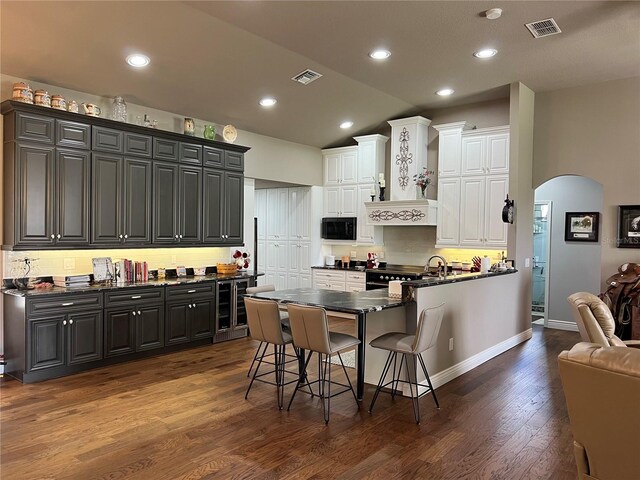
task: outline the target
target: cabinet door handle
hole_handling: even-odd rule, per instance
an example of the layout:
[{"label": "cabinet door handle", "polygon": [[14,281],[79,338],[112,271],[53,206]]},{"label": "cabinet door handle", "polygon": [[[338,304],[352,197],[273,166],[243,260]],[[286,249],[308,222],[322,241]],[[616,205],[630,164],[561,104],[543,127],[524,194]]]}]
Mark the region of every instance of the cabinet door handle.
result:
[{"label": "cabinet door handle", "polygon": [[74,305],[74,302],[69,302],[65,303],[62,303],[62,306],[70,306]]},{"label": "cabinet door handle", "polygon": [[125,233],[124,238],[127,239],[128,237],[127,233],[126,235]]},{"label": "cabinet door handle", "polygon": [[123,239],[123,235],[121,233],[119,236],[120,239]]},{"label": "cabinet door handle", "polygon": [[180,237],[176,234],[175,237],[177,239]]},{"label": "cabinet door handle", "polygon": [[66,320],[63,320],[62,324],[63,322],[63,326],[66,326],[67,322]]},{"label": "cabinet door handle", "polygon": [[142,315],[142,313],[139,309],[137,313],[139,314],[137,315]]},{"label": "cabinet door handle", "polygon": [[192,308],[195,308],[196,306],[195,302],[193,305],[192,303]]},{"label": "cabinet door handle", "polygon": [[55,235],[53,234],[51,234],[50,237],[51,239],[55,239]]},{"label": "cabinet door handle", "polygon": [[129,298],[134,299],[140,299],[141,297],[141,295],[134,295],[136,296],[132,296]]},{"label": "cabinet door handle", "polygon": [[61,238],[61,234],[57,234],[57,239],[60,239]]},{"label": "cabinet door handle", "polygon": [[183,237],[182,233],[181,235],[180,233],[179,238],[182,239]]},{"label": "cabinet door handle", "polygon": [[69,321],[69,325],[72,325],[73,323],[73,319],[70,319]]},{"label": "cabinet door handle", "polygon": [[133,311],[132,314],[134,317],[136,315],[136,311]]},{"label": "cabinet door handle", "polygon": [[192,294],[190,293],[195,293],[196,291],[196,289],[191,289],[190,291],[189,289],[187,293]]}]

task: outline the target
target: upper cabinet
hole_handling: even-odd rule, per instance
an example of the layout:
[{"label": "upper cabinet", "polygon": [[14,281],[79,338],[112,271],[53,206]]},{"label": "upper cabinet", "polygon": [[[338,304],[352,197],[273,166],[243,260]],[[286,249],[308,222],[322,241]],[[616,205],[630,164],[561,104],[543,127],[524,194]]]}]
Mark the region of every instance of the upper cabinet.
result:
[{"label": "upper cabinet", "polygon": [[324,186],[332,186],[346,184],[354,184],[358,183],[358,149],[355,145],[354,147],[345,147],[323,150],[324,164]]},{"label": "upper cabinet", "polygon": [[358,143],[357,151],[358,159],[358,184],[376,184],[378,181],[378,174],[385,171],[385,145],[389,138],[385,136],[375,134],[375,135],[360,136],[354,138]]},{"label": "upper cabinet", "polygon": [[501,213],[508,190],[509,182],[509,126],[470,130],[465,121],[434,126],[439,133],[438,190],[439,204],[436,247],[507,248],[507,225],[502,222]]},{"label": "upper cabinet", "polygon": [[4,137],[3,151],[4,163],[4,218],[14,220],[5,223],[3,245],[10,249],[47,249],[98,246],[118,247],[163,244],[168,246],[187,245],[243,245],[244,154],[248,148],[92,117],[11,101],[2,102]]}]

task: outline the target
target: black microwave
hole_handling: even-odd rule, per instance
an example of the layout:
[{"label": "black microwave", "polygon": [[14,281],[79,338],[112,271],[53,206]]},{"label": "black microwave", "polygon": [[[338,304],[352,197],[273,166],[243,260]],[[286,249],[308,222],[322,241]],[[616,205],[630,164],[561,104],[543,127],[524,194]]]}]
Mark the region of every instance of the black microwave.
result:
[{"label": "black microwave", "polygon": [[326,217],[322,219],[321,232],[321,236],[323,239],[336,240],[356,240],[357,230],[357,217]]}]

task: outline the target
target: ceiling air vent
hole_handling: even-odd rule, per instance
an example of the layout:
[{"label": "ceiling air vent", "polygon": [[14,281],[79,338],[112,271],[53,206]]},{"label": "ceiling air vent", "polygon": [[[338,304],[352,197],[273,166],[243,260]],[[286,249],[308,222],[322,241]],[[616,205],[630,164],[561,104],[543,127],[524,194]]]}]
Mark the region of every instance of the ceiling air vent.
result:
[{"label": "ceiling air vent", "polygon": [[291,78],[293,80],[302,84],[307,85],[321,77],[323,75],[310,69],[307,69]]},{"label": "ceiling air vent", "polygon": [[525,24],[525,25],[532,34],[534,38],[539,38],[561,33],[561,31],[556,22],[553,18],[537,21]]}]

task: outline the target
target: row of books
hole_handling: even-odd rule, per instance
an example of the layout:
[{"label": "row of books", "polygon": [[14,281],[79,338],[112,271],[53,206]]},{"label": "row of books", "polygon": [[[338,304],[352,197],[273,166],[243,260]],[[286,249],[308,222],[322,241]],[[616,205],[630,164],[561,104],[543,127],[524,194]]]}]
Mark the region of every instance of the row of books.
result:
[{"label": "row of books", "polygon": [[149,271],[147,262],[134,261],[125,259],[114,262],[115,272],[115,280],[119,283],[124,283],[147,282],[149,279]]},{"label": "row of books", "polygon": [[69,288],[78,287],[85,287],[90,285],[91,276],[87,274],[80,274],[78,275],[54,276],[53,279],[54,285],[61,287]]}]

